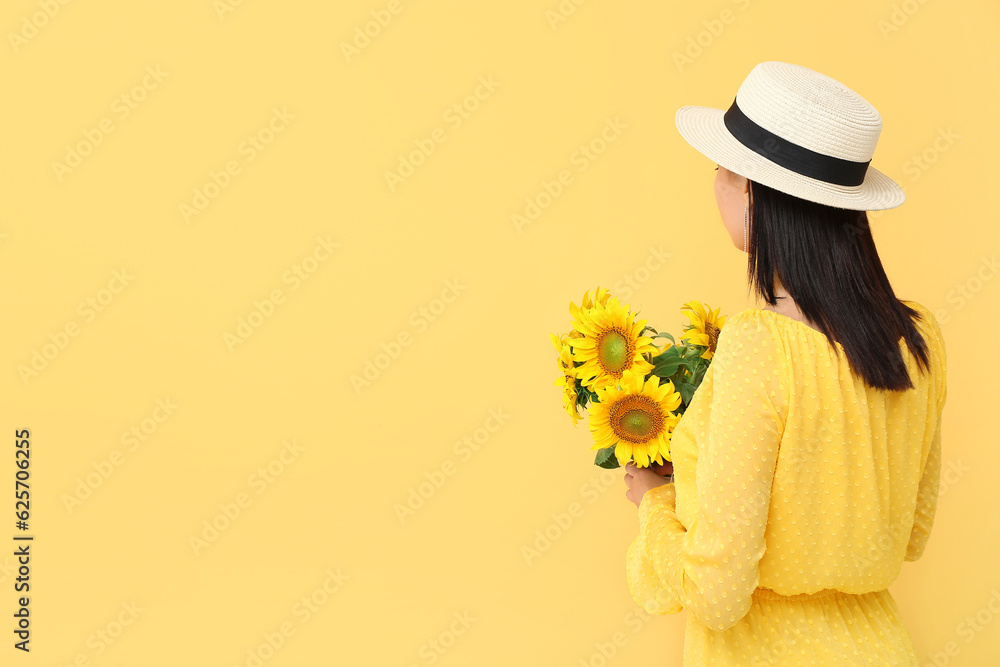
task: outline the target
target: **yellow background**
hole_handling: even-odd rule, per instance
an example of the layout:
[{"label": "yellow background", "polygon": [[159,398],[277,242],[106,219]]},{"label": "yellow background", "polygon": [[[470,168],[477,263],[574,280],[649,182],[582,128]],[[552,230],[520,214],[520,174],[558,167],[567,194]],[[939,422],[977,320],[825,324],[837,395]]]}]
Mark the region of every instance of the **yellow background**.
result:
[{"label": "yellow background", "polygon": [[[5,556],[0,558],[1,664],[251,665],[327,665],[680,665],[684,616],[645,617],[628,595],[623,558],[638,524],[621,476],[596,469],[585,422],[574,429],[562,409],[550,333],[569,329],[568,303],[597,285],[608,286],[658,328],[680,332],[682,303],[695,298],[731,314],[748,307],[744,257],[723,230],[712,194],[713,163],[685,144],[673,125],[674,111],[685,103],[726,109],[752,66],[768,59],[806,65],[843,82],[876,105],[885,123],[873,164],[903,184],[909,198],[901,208],[872,215],[878,248],[897,294],[937,311],[949,354],[949,399],[944,420],[944,490],[928,552],[891,586],[924,664],[986,665],[1000,653],[1000,598],[997,441],[992,426],[1000,280],[993,280],[999,238],[995,205],[1000,13],[995,2],[698,3],[380,1],[333,3],[189,0],[165,2],[14,0],[0,8],[0,82],[4,96],[0,173],[0,307],[5,317],[0,403],[8,462],[2,465]],[[14,431],[31,430],[31,653],[14,650]],[[568,182],[529,225],[511,221],[563,173]],[[96,131],[112,128],[69,172],[53,166]],[[435,148],[399,183],[385,177],[430,138]],[[610,118],[621,130],[592,161],[577,151],[600,137]],[[225,184],[195,216],[181,213],[214,178]],[[398,509],[426,483],[424,505],[401,518]],[[224,528],[198,550],[190,543],[213,521]],[[248,317],[258,324],[238,345],[226,341]],[[546,530],[557,537],[532,559],[524,554]],[[296,266],[313,271],[300,284],[289,278]],[[378,361],[365,386],[351,382]],[[654,271],[654,252],[670,254]],[[122,439],[134,427],[145,440]]]}]

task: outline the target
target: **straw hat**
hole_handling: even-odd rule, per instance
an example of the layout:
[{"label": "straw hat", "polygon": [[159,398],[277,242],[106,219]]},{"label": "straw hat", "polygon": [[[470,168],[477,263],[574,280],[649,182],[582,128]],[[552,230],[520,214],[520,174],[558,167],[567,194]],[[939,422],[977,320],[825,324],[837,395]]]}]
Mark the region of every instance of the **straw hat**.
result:
[{"label": "straw hat", "polygon": [[690,145],[720,165],[751,180],[803,199],[839,208],[868,211],[893,208],[905,202],[905,193],[899,184],[870,165],[882,125],[881,117],[873,106],[855,92],[831,78],[802,66],[769,60],[755,66],[740,86],[729,110],[686,105],[676,111],[675,123],[680,133]]}]

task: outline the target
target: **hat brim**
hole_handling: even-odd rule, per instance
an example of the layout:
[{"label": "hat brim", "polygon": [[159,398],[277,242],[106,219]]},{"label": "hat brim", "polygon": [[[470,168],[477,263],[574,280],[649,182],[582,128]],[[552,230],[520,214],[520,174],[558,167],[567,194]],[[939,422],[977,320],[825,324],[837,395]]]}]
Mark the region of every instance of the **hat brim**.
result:
[{"label": "hat brim", "polygon": [[901,205],[906,199],[905,192],[899,184],[870,165],[866,171],[864,182],[857,186],[841,186],[804,176],[776,164],[742,144],[729,132],[724,123],[725,110],[699,106],[683,106],[676,111],[675,124],[682,137],[694,148],[718,164],[753,181],[806,200],[839,208],[868,211],[889,209]]}]

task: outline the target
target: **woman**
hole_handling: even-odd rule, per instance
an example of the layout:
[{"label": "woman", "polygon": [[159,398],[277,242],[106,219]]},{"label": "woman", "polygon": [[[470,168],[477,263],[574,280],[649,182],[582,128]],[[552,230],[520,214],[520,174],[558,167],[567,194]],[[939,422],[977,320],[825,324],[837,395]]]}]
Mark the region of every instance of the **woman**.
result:
[{"label": "woman", "polygon": [[638,506],[639,532],[627,552],[627,579],[632,597],[652,615],[687,611],[683,665],[919,665],[913,645],[888,588],[903,565],[922,556],[933,523],[940,477],[941,415],[946,396],[946,357],[940,327],[930,311],[917,302],[896,299],[872,240],[866,211],[897,207],[906,198],[898,184],[869,166],[882,123],[877,111],[860,96],[834,80],[800,66],[768,61],[751,70],[729,111],[688,106],[677,111],[677,128],[689,143],[718,164],[715,192],[721,217],[736,246],[748,254],[748,283],[768,305],[729,316],[719,334],[705,378],[671,436],[672,468],[626,468],[627,497]]}]

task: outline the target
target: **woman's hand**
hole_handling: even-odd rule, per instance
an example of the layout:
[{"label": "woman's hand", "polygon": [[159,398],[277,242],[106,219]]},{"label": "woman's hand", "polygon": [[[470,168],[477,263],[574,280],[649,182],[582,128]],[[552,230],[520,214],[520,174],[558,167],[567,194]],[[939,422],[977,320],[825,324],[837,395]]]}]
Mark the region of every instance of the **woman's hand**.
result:
[{"label": "woman's hand", "polygon": [[625,496],[638,507],[645,492],[652,488],[670,483],[663,475],[672,474],[673,466],[669,462],[649,468],[641,468],[631,462],[625,465],[626,473],[624,479],[628,489]]}]

